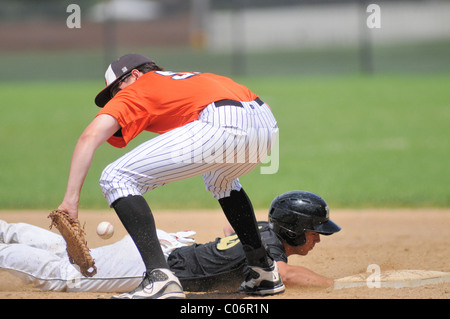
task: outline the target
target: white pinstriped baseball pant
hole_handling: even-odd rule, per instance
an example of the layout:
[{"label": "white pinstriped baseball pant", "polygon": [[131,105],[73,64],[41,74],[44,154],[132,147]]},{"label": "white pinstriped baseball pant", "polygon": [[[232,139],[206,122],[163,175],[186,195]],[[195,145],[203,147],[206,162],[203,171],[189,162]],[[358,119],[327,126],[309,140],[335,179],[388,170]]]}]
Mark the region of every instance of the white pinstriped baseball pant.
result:
[{"label": "white pinstriped baseball pant", "polygon": [[229,196],[231,191],[242,189],[238,178],[253,170],[269,152],[278,132],[276,121],[268,106],[260,101],[241,102],[242,107],[230,105],[217,106],[213,103],[209,104],[200,114],[197,120],[158,136],[140,145],[106,167],[101,175],[100,184],[103,193],[110,206],[117,199],[131,195],[141,195],[157,187],[179,180],[202,175],[206,188],[217,199]]}]

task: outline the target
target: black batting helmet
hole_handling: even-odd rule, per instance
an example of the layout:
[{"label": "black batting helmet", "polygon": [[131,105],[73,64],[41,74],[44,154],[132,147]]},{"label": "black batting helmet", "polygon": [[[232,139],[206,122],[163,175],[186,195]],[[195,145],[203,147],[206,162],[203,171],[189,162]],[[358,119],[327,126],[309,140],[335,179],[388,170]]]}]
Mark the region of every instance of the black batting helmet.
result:
[{"label": "black batting helmet", "polygon": [[326,235],[330,235],[342,229],[329,219],[329,209],[327,204],[324,199],[317,195],[306,191],[291,191],[278,196],[272,201],[269,212],[269,222],[275,233],[283,240],[292,246],[299,246],[306,243],[305,231],[311,231]]}]

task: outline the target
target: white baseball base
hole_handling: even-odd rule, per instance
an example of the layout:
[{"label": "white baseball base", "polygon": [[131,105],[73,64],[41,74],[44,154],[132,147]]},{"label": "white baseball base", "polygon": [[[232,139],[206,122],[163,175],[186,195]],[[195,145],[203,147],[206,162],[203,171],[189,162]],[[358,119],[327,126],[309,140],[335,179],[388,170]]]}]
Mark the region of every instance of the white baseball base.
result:
[{"label": "white baseball base", "polygon": [[423,270],[390,270],[381,272],[376,278],[373,274],[367,273],[363,273],[345,277],[335,280],[334,289],[352,288],[356,287],[381,288],[392,288],[415,287],[441,283],[450,282],[450,272],[446,272]]}]

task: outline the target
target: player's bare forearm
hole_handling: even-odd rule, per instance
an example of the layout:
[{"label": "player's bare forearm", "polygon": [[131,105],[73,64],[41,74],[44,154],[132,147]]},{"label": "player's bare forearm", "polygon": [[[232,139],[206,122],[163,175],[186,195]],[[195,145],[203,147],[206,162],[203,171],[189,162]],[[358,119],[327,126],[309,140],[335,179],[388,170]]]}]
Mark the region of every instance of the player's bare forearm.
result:
[{"label": "player's bare forearm", "polygon": [[333,286],[334,280],[318,274],[304,267],[292,265],[289,265],[283,262],[277,262],[278,269],[283,282],[287,287],[322,287],[324,288]]},{"label": "player's bare forearm", "polygon": [[90,168],[96,149],[118,130],[119,125],[113,117],[106,115],[101,115],[103,116],[96,117],[84,131],[77,143],[72,158],[67,187],[63,202],[61,204],[58,209],[65,211],[74,218],[78,218],[78,206],[80,198],[81,190],[88,172]]},{"label": "player's bare forearm", "polygon": [[89,170],[96,149],[92,141],[81,136],[75,148],[72,159],[66,191],[63,202],[60,206],[59,209],[63,210],[69,213],[73,218],[77,218],[78,214],[78,205],[82,186]]}]

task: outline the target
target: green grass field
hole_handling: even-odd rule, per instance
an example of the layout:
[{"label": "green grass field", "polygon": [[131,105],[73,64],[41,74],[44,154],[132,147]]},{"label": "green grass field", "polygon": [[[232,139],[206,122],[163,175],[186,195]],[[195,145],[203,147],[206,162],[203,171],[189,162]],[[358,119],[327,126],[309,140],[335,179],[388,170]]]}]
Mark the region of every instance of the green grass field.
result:
[{"label": "green grass field", "polygon": [[[312,191],[324,197],[331,207],[448,207],[450,203],[450,170],[448,162],[450,157],[450,89],[450,76],[444,75],[373,76],[335,75],[337,76],[240,78],[236,79],[256,92],[270,105],[278,120],[280,129],[279,152],[279,170],[274,174],[261,174],[260,168],[240,179],[256,208],[267,208],[276,194],[295,189]],[[0,209],[53,209],[60,203],[64,194],[72,152],[78,137],[99,109],[93,103],[93,98],[102,85],[98,82],[1,83],[0,132],[1,153],[0,162]],[[153,209],[180,208],[218,208],[217,202],[204,189],[201,176],[165,186],[145,195]],[[103,168],[116,158],[152,135],[144,132],[125,149],[115,149],[108,145],[100,146],[82,192],[81,209],[108,208],[97,182]]]}]

